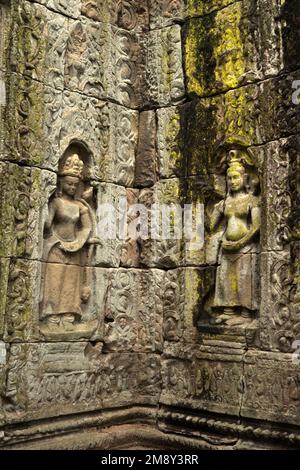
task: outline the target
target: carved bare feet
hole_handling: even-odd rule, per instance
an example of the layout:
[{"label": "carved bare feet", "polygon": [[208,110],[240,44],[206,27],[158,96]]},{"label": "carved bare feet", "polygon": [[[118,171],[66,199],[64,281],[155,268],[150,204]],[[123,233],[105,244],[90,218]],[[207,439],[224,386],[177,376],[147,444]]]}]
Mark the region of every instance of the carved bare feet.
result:
[{"label": "carved bare feet", "polygon": [[56,330],[60,327],[60,323],[61,319],[59,315],[49,315],[47,319],[47,324],[50,330],[51,329]]},{"label": "carved bare feet", "polygon": [[224,308],[223,314],[219,315],[215,320],[215,324],[219,325],[220,324],[228,324],[228,323],[232,318],[234,314],[235,316],[235,310],[232,308]]},{"label": "carved bare feet", "polygon": [[62,317],[62,324],[66,331],[70,331],[74,330],[75,316],[74,314],[64,314]]},{"label": "carved bare feet", "polygon": [[241,314],[237,313],[236,309],[230,308],[224,308],[224,309],[223,313],[216,318],[215,318],[213,322],[215,325],[238,326],[244,326],[252,322],[253,319],[250,311],[246,309],[242,310]]}]

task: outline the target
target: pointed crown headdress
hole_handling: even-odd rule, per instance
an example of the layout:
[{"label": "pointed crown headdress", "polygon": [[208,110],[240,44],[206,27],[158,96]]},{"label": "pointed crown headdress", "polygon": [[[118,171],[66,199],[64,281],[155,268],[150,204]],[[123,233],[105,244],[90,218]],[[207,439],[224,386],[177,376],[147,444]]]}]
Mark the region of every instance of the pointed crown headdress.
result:
[{"label": "pointed crown headdress", "polygon": [[234,171],[237,171],[241,173],[241,174],[245,174],[245,168],[238,156],[238,152],[234,150],[229,152],[229,158],[230,156],[229,163],[228,161],[229,166],[227,170],[227,173]]},{"label": "pointed crown headdress", "polygon": [[82,178],[82,174],[84,165],[83,161],[79,158],[78,154],[73,154],[67,158],[60,174],[62,176],[72,176],[80,178]]}]

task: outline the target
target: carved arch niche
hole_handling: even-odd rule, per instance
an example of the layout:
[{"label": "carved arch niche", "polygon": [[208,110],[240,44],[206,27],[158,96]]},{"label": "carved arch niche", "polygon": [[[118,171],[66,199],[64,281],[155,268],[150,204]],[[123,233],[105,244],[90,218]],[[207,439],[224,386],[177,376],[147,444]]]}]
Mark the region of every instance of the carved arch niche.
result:
[{"label": "carved arch niche", "polygon": [[196,319],[200,331],[223,332],[239,332],[246,328],[256,332],[260,306],[260,220],[261,178],[260,163],[257,158],[239,138],[232,137],[216,147],[210,166],[206,185],[208,189],[205,199],[205,262],[210,271],[210,285],[202,296]]},{"label": "carved arch niche", "polygon": [[97,185],[92,179],[93,169],[93,158],[87,146],[83,142],[72,141],[59,160],[57,182],[56,188],[49,197],[47,209],[47,214],[44,219],[43,236],[42,274],[40,288],[39,316],[40,330],[46,340],[62,341],[98,338],[101,326],[100,304],[99,293],[96,288],[97,282],[97,273],[93,261],[96,245],[100,243],[96,233]]}]

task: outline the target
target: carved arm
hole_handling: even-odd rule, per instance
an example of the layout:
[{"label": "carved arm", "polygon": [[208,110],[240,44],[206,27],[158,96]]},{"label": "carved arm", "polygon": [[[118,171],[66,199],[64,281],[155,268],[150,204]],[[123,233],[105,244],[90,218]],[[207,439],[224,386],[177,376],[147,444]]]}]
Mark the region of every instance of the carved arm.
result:
[{"label": "carved arm", "polygon": [[210,221],[209,228],[210,232],[213,232],[215,230],[222,218],[224,213],[224,202],[223,200],[216,204],[210,217]]},{"label": "carved arm", "polygon": [[51,229],[55,215],[56,211],[56,203],[55,198],[54,200],[50,202],[48,210],[48,216],[46,220],[45,219],[44,230],[46,232],[51,232]]}]

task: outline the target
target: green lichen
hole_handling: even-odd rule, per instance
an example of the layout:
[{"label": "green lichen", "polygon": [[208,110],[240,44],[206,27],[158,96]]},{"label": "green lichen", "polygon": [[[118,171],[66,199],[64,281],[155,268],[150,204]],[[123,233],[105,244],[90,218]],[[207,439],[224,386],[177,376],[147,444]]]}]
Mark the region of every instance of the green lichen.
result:
[{"label": "green lichen", "polygon": [[214,14],[202,20],[193,19],[188,22],[185,32],[185,65],[188,82],[188,92],[200,96],[207,94],[210,87],[212,77],[214,74],[215,64],[213,59],[212,61],[214,47],[213,38],[209,31],[213,31],[215,23],[215,16]]},{"label": "green lichen", "polygon": [[170,115],[164,127],[164,132],[166,145],[166,149],[168,156],[168,168],[177,176],[183,176],[185,168],[183,155],[182,148],[182,140],[181,121],[180,108],[176,108]]},{"label": "green lichen", "polygon": [[242,14],[242,8],[239,2],[219,11],[214,12],[207,16],[200,19],[193,19],[189,21],[186,29],[185,40],[185,63],[188,82],[188,92],[200,96],[237,87],[241,81],[245,73],[245,64],[243,48],[243,38],[241,37],[240,26]]},{"label": "green lichen", "polygon": [[251,87],[241,87],[236,91],[227,93],[225,97],[226,117],[226,134],[228,137],[227,142],[234,141],[237,137],[241,137],[245,144],[246,145],[251,145],[255,137],[255,129],[253,125],[255,123],[254,114],[255,100],[252,93],[255,90]]},{"label": "green lichen", "polygon": [[189,16],[200,16],[222,8],[226,6],[231,3],[232,3],[232,0],[186,0],[187,7],[187,11]]},{"label": "green lichen", "polygon": [[2,340],[4,332],[5,315],[7,292],[8,279],[9,269],[9,259],[1,259],[0,257],[0,290],[1,294],[0,299],[0,337]]},{"label": "green lichen", "polygon": [[6,131],[6,140],[10,159],[30,164],[40,164],[43,160],[44,150],[45,152],[43,130],[45,106],[45,89],[43,85],[37,82],[23,77],[18,74],[10,74],[7,81],[7,103],[6,108],[7,112]]}]

